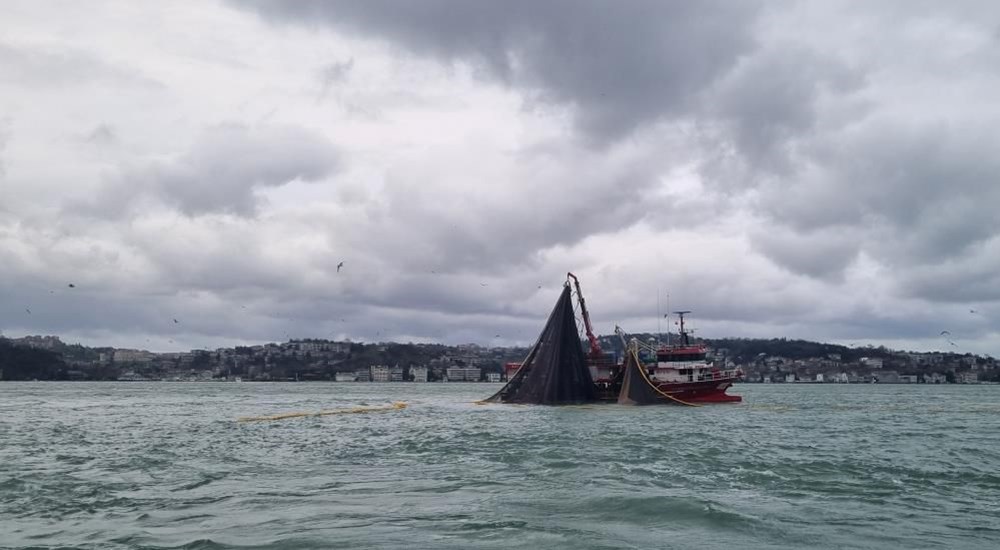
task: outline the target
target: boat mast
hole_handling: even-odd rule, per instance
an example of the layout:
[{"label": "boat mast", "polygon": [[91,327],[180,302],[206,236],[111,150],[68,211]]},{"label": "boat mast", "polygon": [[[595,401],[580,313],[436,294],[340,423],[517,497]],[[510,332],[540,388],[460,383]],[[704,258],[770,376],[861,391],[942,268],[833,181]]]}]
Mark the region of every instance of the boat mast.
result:
[{"label": "boat mast", "polygon": [[590,355],[593,357],[601,357],[603,353],[598,340],[594,334],[588,310],[587,311],[579,280],[572,272],[567,272],[567,280],[572,279],[575,285],[578,299],[580,304],[581,312],[584,321],[586,333],[590,347]]},{"label": "boat mast", "polygon": [[675,311],[674,313],[679,316],[679,334],[682,340],[682,344],[686,346],[690,344],[687,331],[685,330],[684,323],[684,315],[691,312],[688,309],[683,311]]}]

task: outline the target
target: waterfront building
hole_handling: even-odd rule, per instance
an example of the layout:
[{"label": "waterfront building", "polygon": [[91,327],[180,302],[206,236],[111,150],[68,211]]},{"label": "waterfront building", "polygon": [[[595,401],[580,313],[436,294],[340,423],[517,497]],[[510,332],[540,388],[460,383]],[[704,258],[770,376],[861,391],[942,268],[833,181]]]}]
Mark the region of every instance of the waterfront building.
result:
[{"label": "waterfront building", "polygon": [[404,369],[397,365],[390,369],[389,374],[389,380],[393,382],[400,382],[404,380]]},{"label": "waterfront building", "polygon": [[496,372],[490,372],[486,374],[487,382],[496,383],[500,382],[501,381],[501,377],[500,373]]},{"label": "waterfront building", "polygon": [[415,382],[428,382],[428,371],[427,367],[419,366],[421,367],[410,367],[410,373],[411,379]]},{"label": "waterfront building", "polygon": [[479,381],[481,377],[481,369],[477,367],[449,367],[446,372],[448,381]]},{"label": "waterfront building", "polygon": [[963,384],[974,384],[978,383],[978,373],[970,371],[966,372],[961,372],[956,374],[956,382]]},{"label": "waterfront building", "polygon": [[385,365],[374,365],[370,367],[370,378],[372,382],[390,382],[390,368]]},{"label": "waterfront building", "polygon": [[340,382],[353,382],[357,381],[357,374],[352,372],[336,372],[335,375],[335,381]]},{"label": "waterfront building", "polygon": [[371,381],[371,373],[369,369],[362,369],[355,372],[356,380],[358,382],[367,382]]}]

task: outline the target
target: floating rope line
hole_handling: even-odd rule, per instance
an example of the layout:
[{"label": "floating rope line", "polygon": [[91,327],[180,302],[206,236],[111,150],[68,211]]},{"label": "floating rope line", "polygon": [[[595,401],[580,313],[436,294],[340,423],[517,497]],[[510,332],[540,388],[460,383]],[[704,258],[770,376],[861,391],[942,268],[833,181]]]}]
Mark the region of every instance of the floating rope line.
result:
[{"label": "floating rope line", "polygon": [[299,412],[283,413],[274,415],[260,416],[239,417],[236,421],[241,422],[273,421],[293,418],[310,417],[316,417],[349,414],[358,414],[372,412],[382,412],[405,409],[408,405],[404,402],[394,402],[390,405],[371,407],[364,406],[347,409],[342,409],[313,412]]},{"label": "floating rope line", "polygon": [[660,395],[672,401],[685,406],[698,407],[701,405],[685,401],[667,394],[658,388],[649,378],[644,367],[642,365],[635,350],[631,350],[632,354],[639,366],[639,371],[644,380],[648,384]]}]

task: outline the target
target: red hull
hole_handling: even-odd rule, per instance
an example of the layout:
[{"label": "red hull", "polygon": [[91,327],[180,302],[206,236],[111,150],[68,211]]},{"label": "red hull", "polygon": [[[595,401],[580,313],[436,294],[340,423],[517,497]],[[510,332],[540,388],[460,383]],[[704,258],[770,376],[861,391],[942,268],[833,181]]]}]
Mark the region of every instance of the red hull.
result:
[{"label": "red hull", "polygon": [[663,392],[683,401],[695,403],[723,403],[742,402],[742,397],[738,395],[729,395],[725,393],[728,388],[732,386],[732,381],[716,381],[711,381],[672,383],[665,382],[657,384],[658,389]]}]

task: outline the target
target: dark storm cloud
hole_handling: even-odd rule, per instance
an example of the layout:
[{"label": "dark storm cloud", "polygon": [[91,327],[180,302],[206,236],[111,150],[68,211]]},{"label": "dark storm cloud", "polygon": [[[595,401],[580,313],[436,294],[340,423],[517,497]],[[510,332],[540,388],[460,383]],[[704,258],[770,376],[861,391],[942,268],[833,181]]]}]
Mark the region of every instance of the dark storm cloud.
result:
[{"label": "dark storm cloud", "polygon": [[294,180],[316,181],[332,173],[336,166],[338,155],[332,144],[321,135],[303,128],[287,126],[264,126],[252,127],[236,124],[227,124],[208,129],[190,146],[189,150],[173,159],[153,161],[126,169],[107,185],[98,200],[87,208],[90,212],[114,216],[122,215],[134,203],[152,198],[157,199],[189,215],[219,212],[249,217],[256,212],[258,200],[254,190],[269,187],[282,186]]},{"label": "dark storm cloud", "polygon": [[261,0],[253,2],[233,2],[234,7],[252,6],[265,18],[331,27],[365,36],[381,36],[417,54],[473,63],[482,73],[528,92],[544,102],[574,107],[578,126],[598,142],[621,137],[641,125],[684,113],[694,106],[698,94],[754,47],[750,29],[757,8],[754,2],[723,2],[555,0],[542,2],[519,0],[510,2],[441,0],[423,2],[371,1],[315,1],[283,2]]}]

